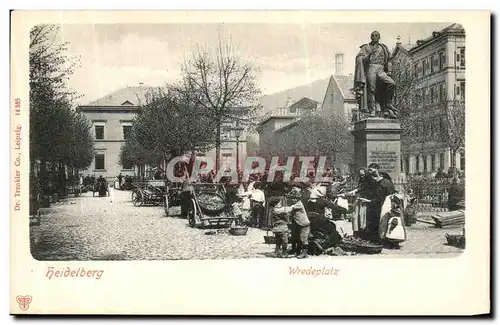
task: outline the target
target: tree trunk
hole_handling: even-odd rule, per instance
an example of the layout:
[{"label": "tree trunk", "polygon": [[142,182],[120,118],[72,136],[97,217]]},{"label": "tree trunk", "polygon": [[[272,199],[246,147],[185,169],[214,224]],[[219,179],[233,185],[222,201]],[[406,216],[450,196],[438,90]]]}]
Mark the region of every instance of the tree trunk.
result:
[{"label": "tree trunk", "polygon": [[453,173],[453,177],[455,177],[457,173],[456,166],[456,158],[457,150],[453,149],[450,149],[451,161],[451,166]]},{"label": "tree trunk", "polygon": [[216,127],[216,172],[217,174],[220,168],[220,148],[221,140],[220,142],[221,128],[221,123],[220,118],[217,118]]}]

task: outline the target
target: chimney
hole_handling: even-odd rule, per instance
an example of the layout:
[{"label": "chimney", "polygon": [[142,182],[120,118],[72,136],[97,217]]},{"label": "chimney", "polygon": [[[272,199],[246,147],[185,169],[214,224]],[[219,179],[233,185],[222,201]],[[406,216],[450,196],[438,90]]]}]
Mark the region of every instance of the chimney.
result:
[{"label": "chimney", "polygon": [[335,56],[335,75],[343,75],[343,53],[336,53]]}]

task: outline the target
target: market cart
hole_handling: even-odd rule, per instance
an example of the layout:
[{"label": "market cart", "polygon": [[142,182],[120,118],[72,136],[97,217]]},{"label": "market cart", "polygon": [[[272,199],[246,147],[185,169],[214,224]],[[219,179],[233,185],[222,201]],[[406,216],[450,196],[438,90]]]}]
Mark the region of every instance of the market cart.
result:
[{"label": "market cart", "polygon": [[166,184],[165,191],[164,204],[164,208],[166,216],[169,216],[169,208],[173,206],[177,206],[180,205],[181,196],[182,192],[182,183],[171,183],[167,185]]},{"label": "market cart", "polygon": [[132,193],[132,202],[134,206],[151,205],[158,206],[165,202],[165,193],[162,189],[151,184],[145,183],[147,184],[135,184]]},{"label": "market cart", "polygon": [[229,228],[238,218],[234,213],[232,208],[228,202],[226,190],[223,184],[205,183],[196,183],[191,185],[193,186],[192,197],[188,212],[189,225],[192,227],[209,228]]}]

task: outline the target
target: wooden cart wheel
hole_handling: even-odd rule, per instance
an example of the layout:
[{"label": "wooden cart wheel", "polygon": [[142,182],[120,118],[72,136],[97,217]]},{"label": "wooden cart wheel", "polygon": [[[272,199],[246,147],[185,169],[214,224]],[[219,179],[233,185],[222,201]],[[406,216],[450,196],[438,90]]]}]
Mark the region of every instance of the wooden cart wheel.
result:
[{"label": "wooden cart wheel", "polygon": [[193,200],[195,199],[191,199],[190,207],[189,208],[188,215],[189,225],[194,228],[200,221],[198,214],[198,209],[197,211],[196,202]]},{"label": "wooden cart wheel", "polygon": [[142,206],[143,202],[143,200],[142,193],[138,191],[133,191],[132,194],[132,202],[134,206]]}]

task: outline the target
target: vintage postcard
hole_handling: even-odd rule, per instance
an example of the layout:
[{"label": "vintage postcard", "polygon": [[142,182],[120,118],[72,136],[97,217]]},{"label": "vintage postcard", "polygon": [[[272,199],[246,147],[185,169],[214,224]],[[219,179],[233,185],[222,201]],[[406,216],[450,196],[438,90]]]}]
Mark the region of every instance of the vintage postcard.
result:
[{"label": "vintage postcard", "polygon": [[13,11],[11,15],[11,116],[10,314],[280,315],[473,315],[490,313],[490,158],[490,13],[486,11],[220,11]]}]

